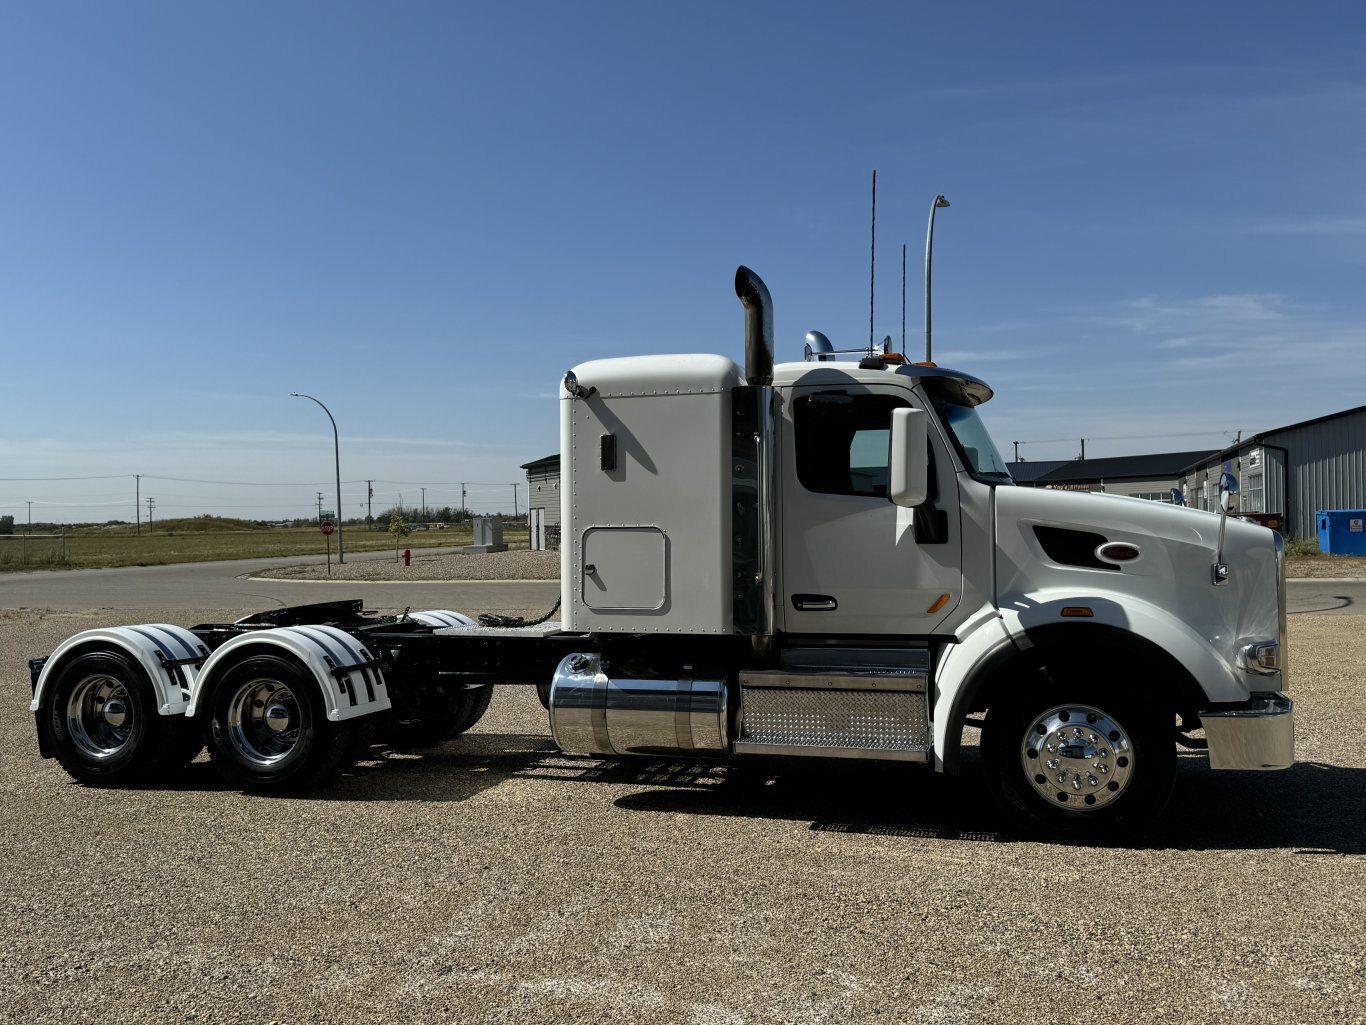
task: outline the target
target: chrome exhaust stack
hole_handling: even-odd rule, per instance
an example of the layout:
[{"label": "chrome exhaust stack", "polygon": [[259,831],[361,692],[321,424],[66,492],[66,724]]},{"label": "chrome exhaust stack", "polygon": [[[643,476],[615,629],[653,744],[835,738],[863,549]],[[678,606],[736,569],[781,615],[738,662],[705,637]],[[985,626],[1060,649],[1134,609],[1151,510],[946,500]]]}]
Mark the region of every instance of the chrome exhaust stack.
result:
[{"label": "chrome exhaust stack", "polygon": [[774,363],[773,310],[769,291],[760,277],[746,266],[737,267],[735,279],[736,294],[745,308],[745,370],[747,383],[752,386],[767,386],[772,384]]}]

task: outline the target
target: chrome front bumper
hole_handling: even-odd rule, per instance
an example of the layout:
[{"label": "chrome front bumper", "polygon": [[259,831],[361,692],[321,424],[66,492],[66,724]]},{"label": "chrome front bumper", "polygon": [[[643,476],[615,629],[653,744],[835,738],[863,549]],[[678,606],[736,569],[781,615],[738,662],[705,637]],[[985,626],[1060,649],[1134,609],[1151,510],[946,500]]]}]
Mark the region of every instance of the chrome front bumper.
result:
[{"label": "chrome front bumper", "polygon": [[1294,762],[1293,701],[1282,693],[1256,695],[1244,705],[1202,712],[1201,717],[1207,740],[1211,768],[1218,770],[1276,770],[1290,767]]}]

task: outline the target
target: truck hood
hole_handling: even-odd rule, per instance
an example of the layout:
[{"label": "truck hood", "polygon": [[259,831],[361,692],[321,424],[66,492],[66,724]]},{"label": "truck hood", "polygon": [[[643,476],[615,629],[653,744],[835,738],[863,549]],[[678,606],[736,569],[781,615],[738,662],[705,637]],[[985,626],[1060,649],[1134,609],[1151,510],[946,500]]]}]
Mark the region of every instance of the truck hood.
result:
[{"label": "truck hood", "polygon": [[[1017,487],[995,488],[997,607],[1024,607],[1048,599],[1113,601],[1120,607],[1135,599],[1191,626],[1232,664],[1244,642],[1279,638],[1279,568],[1275,535],[1267,528],[1230,518],[1226,525],[1223,554],[1229,573],[1227,581],[1217,586],[1211,581],[1220,521],[1219,514],[1121,496]],[[1112,568],[1094,558],[1095,548],[1106,542],[1123,542],[1137,549],[1140,557]]]}]

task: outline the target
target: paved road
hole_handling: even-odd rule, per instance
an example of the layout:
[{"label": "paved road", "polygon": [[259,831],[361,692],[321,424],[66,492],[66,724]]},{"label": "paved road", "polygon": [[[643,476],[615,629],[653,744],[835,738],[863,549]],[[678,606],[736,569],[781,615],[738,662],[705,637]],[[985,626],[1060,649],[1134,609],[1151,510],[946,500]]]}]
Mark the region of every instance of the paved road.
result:
[{"label": "paved road", "polygon": [[[363,598],[367,607],[380,609],[447,608],[472,612],[499,610],[536,612],[548,610],[558,594],[558,584],[550,581],[516,582],[416,582],[408,583],[322,582],[249,579],[250,574],[269,567],[324,560],[295,557],[96,570],[54,571],[0,574],[0,608],[129,609],[180,607],[253,610],[347,598]],[[1287,582],[1290,613],[1320,612],[1353,615],[1366,614],[1366,580],[1322,580],[1298,579]],[[391,557],[387,552],[351,554],[349,561]]]},{"label": "paved road", "polygon": [[[31,572],[0,574],[0,608],[117,609],[215,608],[247,612],[290,605],[361,597],[370,609],[450,608],[462,611],[546,612],[558,596],[557,581],[510,582],[496,581],[394,583],[303,581],[249,579],[251,574],[270,567],[325,560],[293,557],[109,569]],[[348,562],[376,558],[393,558],[389,552],[348,554]]]}]

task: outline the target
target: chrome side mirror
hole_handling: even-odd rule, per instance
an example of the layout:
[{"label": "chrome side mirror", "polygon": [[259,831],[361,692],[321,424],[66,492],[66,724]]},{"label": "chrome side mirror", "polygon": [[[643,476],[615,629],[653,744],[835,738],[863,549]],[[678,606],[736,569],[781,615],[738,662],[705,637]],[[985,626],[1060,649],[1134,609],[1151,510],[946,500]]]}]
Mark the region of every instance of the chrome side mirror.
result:
[{"label": "chrome side mirror", "polygon": [[1221,510],[1227,513],[1235,508],[1237,504],[1232,498],[1239,493],[1239,484],[1237,479],[1230,471],[1224,471],[1221,475],[1219,483]]}]

